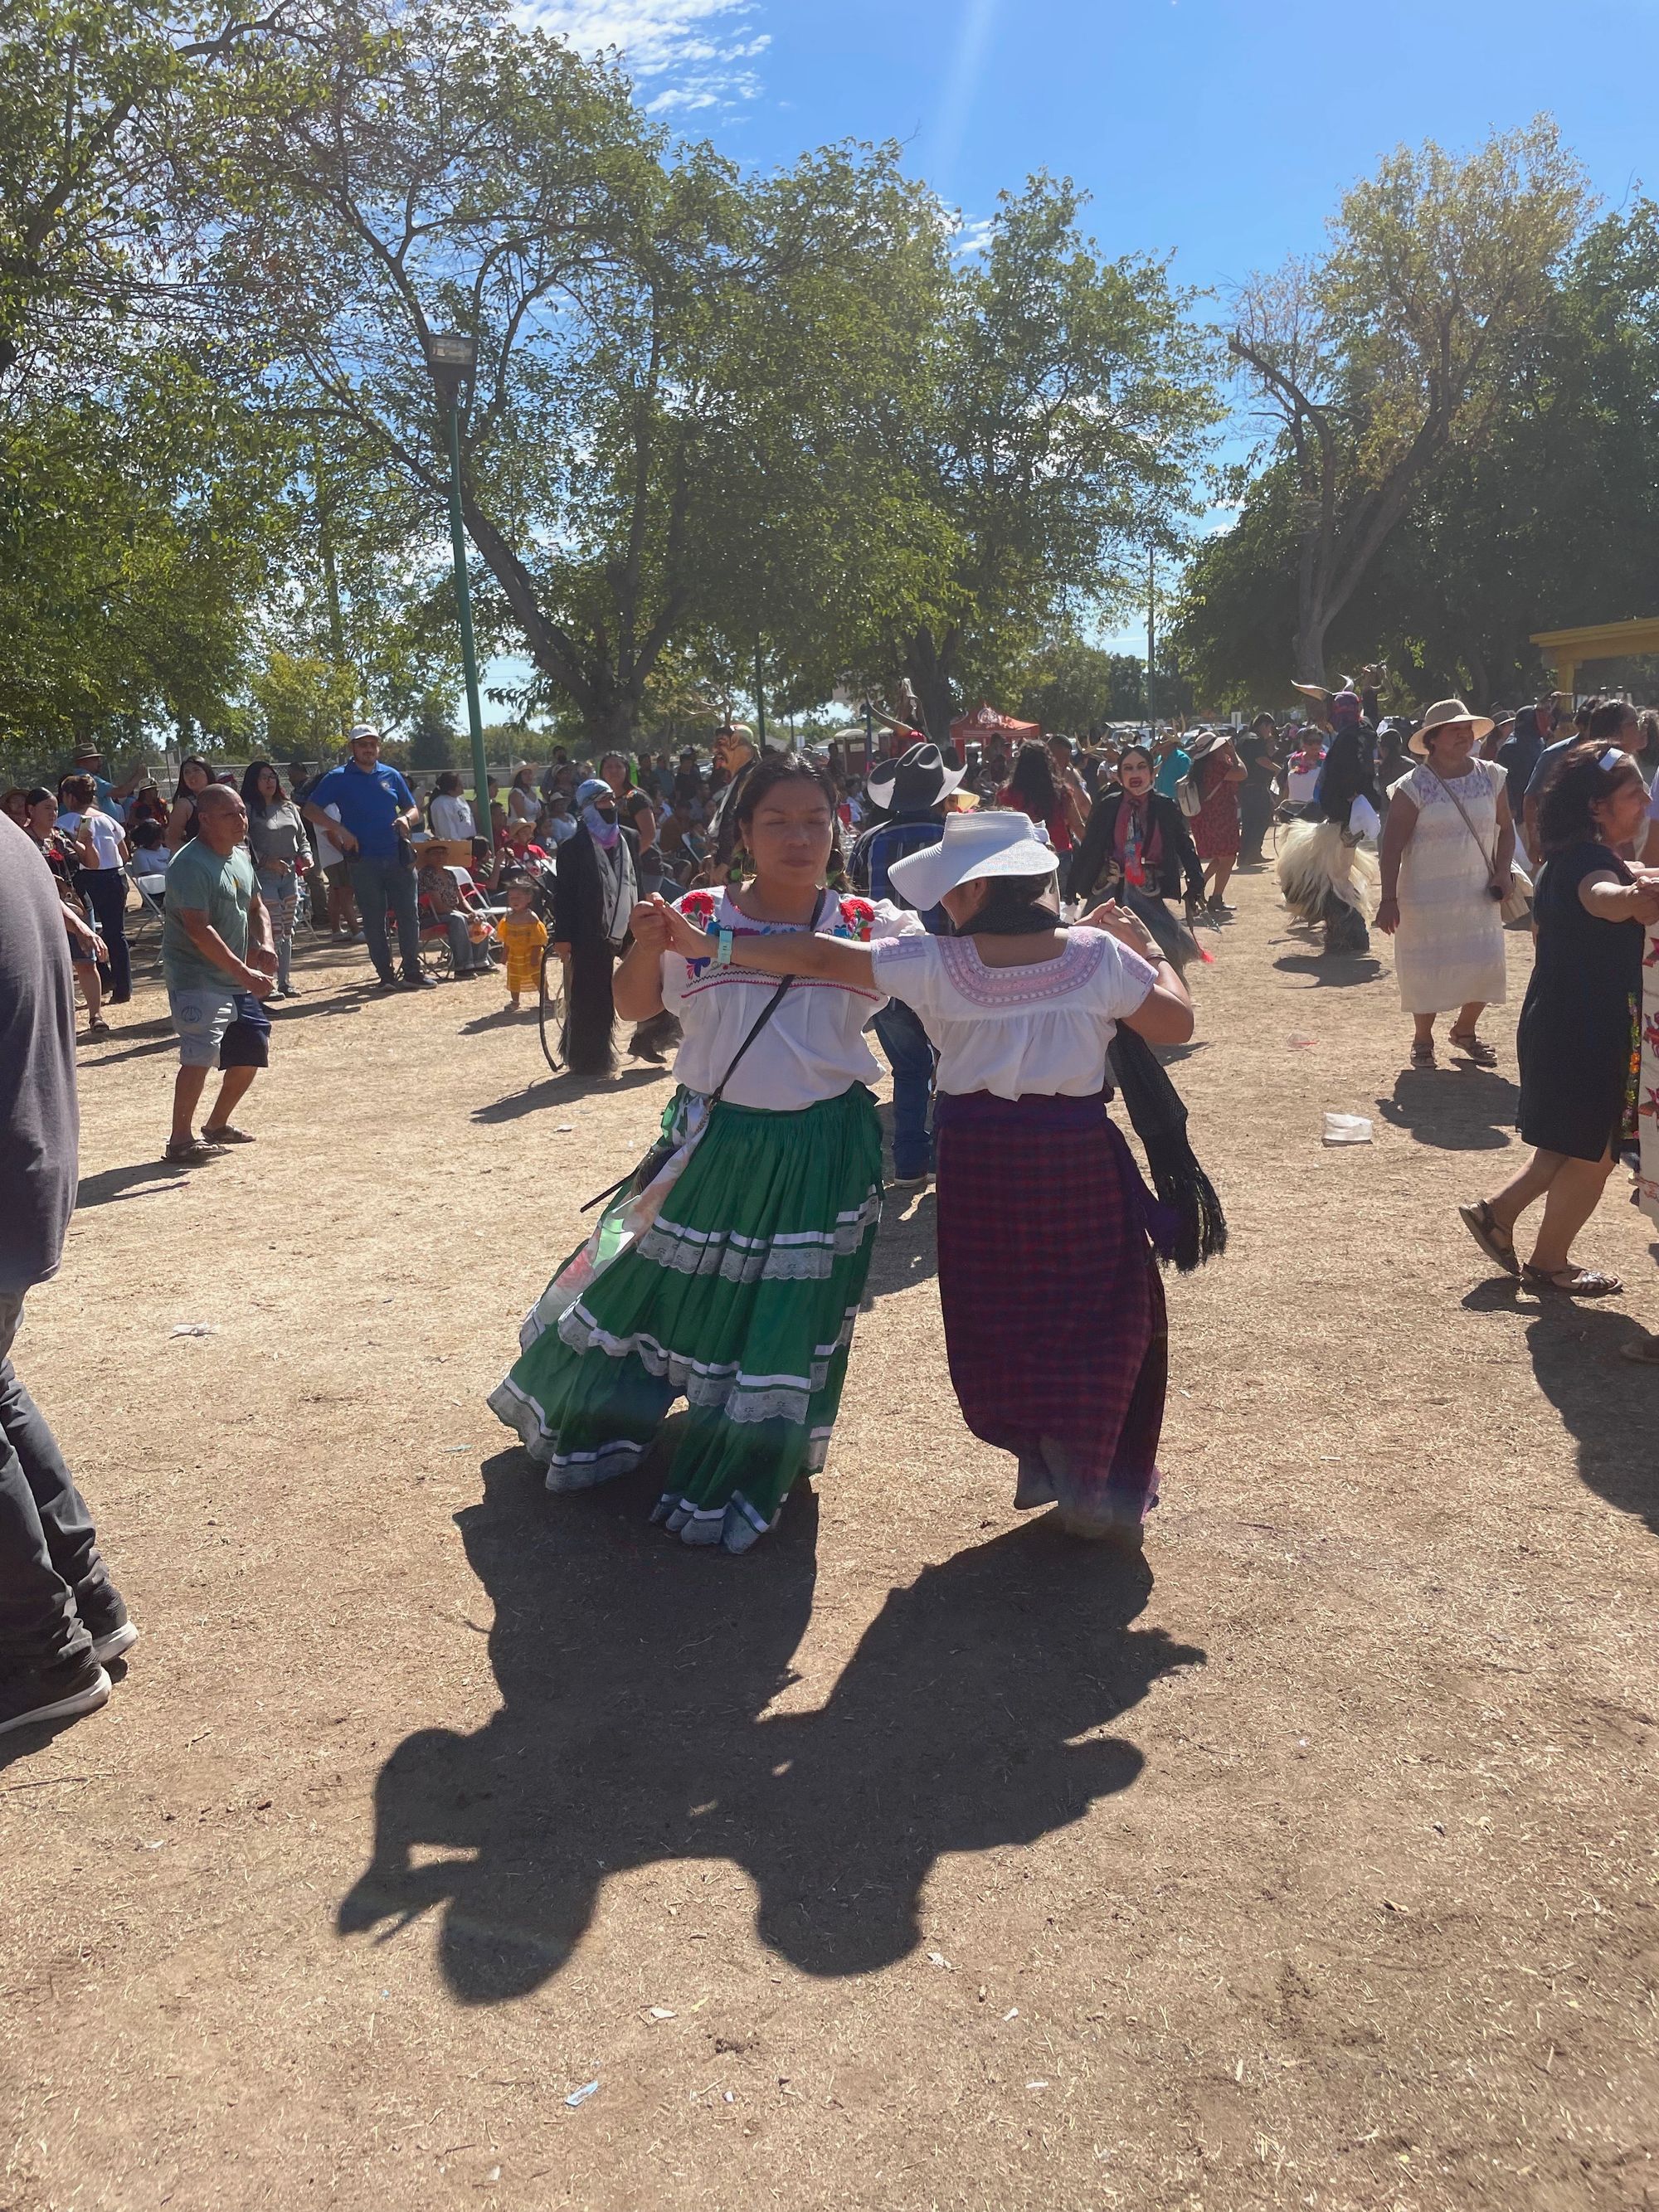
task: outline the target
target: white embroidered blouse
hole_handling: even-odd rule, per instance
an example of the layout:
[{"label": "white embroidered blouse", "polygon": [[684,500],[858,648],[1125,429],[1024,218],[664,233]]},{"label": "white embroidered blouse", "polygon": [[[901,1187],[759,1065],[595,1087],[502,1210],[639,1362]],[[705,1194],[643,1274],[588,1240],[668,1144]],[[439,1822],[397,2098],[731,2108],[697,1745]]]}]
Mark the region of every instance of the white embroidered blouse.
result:
[{"label": "white embroidered blouse", "polygon": [[969,939],[908,934],[871,945],[877,983],[884,993],[913,1008],[939,1054],[936,1087],[956,1096],[982,1091],[1007,1099],[1026,1095],[1090,1096],[1106,1081],[1105,1053],[1121,1018],[1139,1008],[1156,981],[1156,969],[1107,933],[1080,927],[1069,929],[1064,953],[1049,961],[1007,968],[987,967]]},{"label": "white embroidered blouse", "polygon": [[[885,1002],[885,994],[803,977],[795,981],[726,1085],[724,1098],[732,1104],[779,1112],[799,1110],[878,1078],[879,1067],[862,1033],[866,1024]],[[661,958],[663,1001],[683,1022],[685,1037],[676,1059],[675,1076],[690,1090],[708,1096],[720,1082],[778,983],[778,978],[711,962],[694,963],[670,952]],[[816,932],[863,943],[923,928],[918,915],[882,902],[824,892],[813,926]],[[784,926],[757,922],[743,915],[726,891],[688,893],[674,903],[702,929],[775,934]]]}]

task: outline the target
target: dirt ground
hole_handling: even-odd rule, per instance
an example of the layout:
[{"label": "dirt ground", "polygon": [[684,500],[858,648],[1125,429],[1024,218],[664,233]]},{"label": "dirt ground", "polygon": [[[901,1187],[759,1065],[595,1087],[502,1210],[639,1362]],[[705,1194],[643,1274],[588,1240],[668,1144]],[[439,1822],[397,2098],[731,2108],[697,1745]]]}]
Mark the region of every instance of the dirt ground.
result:
[{"label": "dirt ground", "polygon": [[[105,1711],[54,1736],[13,1741],[0,1768],[0,2197],[6,2212],[333,2207],[860,2208],[1618,2208],[1659,2205],[1659,1785],[1653,1759],[1659,1694],[1659,1380],[1615,1356],[1638,1320],[1659,1324],[1659,1272],[1621,1176],[1579,1249],[1626,1276],[1626,1298],[1583,1310],[1492,1281],[1453,1211],[1514,1163],[1513,1024],[1530,950],[1511,935],[1511,1008],[1491,1018],[1501,1071],[1409,1073],[1388,957],[1325,969],[1255,874],[1200,983],[1200,1035],[1176,1071],[1233,1228],[1226,1259],[1170,1286],[1174,1355],[1164,1490],[1141,1570],[1115,1565],[1012,1513],[1012,1467],[964,1432],[944,1370],[927,1197],[890,1204],[827,1474],[744,1559],[684,1550],[645,1523],[651,1480],[554,1501],[483,1404],[585,1200],[643,1149],[669,1086],[642,1068],[586,1095],[545,1079],[533,1031],[486,986],[372,1000],[361,955],[311,951],[246,1114],[259,1143],[189,1176],[159,1164],[172,1058],[153,976],[103,1048],[82,1048],[82,1196],[61,1278],[31,1297],[17,1362],[72,1456],[143,1639]],[[1322,1150],[1325,1108],[1371,1115],[1372,1146]]]}]

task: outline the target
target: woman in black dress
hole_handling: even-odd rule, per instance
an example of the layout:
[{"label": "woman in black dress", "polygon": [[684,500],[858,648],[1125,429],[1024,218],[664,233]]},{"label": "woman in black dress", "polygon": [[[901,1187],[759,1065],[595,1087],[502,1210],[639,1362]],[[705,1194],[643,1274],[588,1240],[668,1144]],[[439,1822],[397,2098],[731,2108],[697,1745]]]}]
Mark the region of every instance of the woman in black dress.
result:
[{"label": "woman in black dress", "polygon": [[1205,906],[1205,878],[1187,822],[1176,802],[1154,792],[1155,763],[1147,748],[1132,744],[1116,763],[1117,788],[1104,787],[1094,804],[1071,871],[1070,896],[1085,908],[1097,898],[1113,897],[1131,909],[1152,933],[1162,953],[1181,974],[1200,952],[1195,939],[1165,902],[1184,897],[1189,916]]},{"label": "woman in black dress", "polygon": [[[1593,1212],[1623,1143],[1634,1127],[1634,1063],[1645,925],[1659,919],[1659,874],[1632,870],[1614,850],[1640,833],[1649,796],[1637,765],[1623,749],[1593,741],[1575,745],[1557,762],[1537,817],[1544,860],[1535,889],[1536,959],[1518,1025],[1521,1137],[1535,1149],[1531,1164],[1492,1199],[1460,1208],[1461,1216],[1487,1256],[1535,1288],[1576,1296],[1612,1296],[1623,1288],[1618,1277],[1571,1262],[1571,1243]],[[1518,1267],[1513,1233],[1520,1213],[1541,1196],[1546,1206],[1530,1262]]]}]

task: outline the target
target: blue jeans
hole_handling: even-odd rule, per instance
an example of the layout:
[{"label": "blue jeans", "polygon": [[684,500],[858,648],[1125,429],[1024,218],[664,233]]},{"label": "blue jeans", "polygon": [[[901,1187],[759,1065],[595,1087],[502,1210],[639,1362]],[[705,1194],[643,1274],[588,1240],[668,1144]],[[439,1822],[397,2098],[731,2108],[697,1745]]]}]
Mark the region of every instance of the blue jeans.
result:
[{"label": "blue jeans", "polygon": [[384,982],[394,980],[386,920],[388,906],[392,910],[404,978],[417,977],[420,973],[416,873],[394,856],[388,858],[353,857],[349,863],[349,882],[359,908],[368,948],[378,975]]},{"label": "blue jeans", "polygon": [[933,1082],[934,1053],[919,1018],[908,1006],[891,1000],[874,1018],[875,1030],[893,1073],[893,1169],[896,1178],[908,1179],[927,1174],[932,1164],[933,1148],[927,1122]]}]

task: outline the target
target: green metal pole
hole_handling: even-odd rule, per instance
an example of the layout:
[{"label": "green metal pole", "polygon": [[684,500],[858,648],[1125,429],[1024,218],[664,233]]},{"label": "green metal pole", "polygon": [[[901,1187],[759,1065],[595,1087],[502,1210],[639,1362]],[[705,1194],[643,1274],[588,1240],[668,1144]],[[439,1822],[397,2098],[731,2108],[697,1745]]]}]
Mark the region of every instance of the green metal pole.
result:
[{"label": "green metal pole", "polygon": [[455,584],[474,778],[474,812],[477,834],[493,847],[480,696],[471,610],[466,547],[460,488],[459,386],[452,396],[449,415],[450,470],[450,518]]}]

